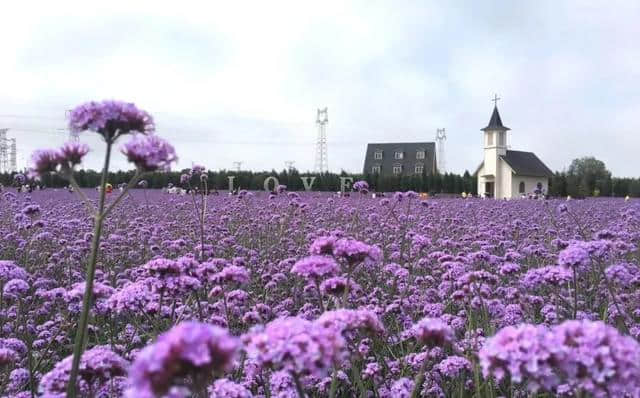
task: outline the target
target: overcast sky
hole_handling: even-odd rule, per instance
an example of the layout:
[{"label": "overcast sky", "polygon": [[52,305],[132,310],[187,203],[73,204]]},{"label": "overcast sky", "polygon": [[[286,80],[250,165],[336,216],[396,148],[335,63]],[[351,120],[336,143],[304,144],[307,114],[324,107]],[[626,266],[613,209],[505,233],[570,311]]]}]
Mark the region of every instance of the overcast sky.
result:
[{"label": "overcast sky", "polygon": [[[289,159],[302,171],[313,168],[316,108],[328,106],[329,169],[361,172],[366,142],[433,141],[437,128],[447,128],[446,159],[450,172],[473,171],[482,160],[481,130],[489,120],[494,92],[502,98],[498,104],[504,124],[512,129],[509,140],[513,149],[534,151],[552,170],[565,169],[573,158],[589,155],[602,159],[616,176],[639,176],[640,120],[640,1],[438,1],[249,1],[160,2],[126,1],[95,2],[86,0],[4,4],[0,29],[0,127],[10,128],[9,136],[17,138],[21,168],[35,148],[56,146],[65,140],[65,110],[87,100],[118,99],[134,102],[156,118],[158,134],[172,141],[180,158],[179,167],[190,167],[194,162],[213,169],[232,168],[234,161],[242,161],[245,170],[282,169]],[[85,166],[98,168],[103,151],[94,133],[81,135],[94,149]],[[116,167],[127,167],[119,153]]]}]

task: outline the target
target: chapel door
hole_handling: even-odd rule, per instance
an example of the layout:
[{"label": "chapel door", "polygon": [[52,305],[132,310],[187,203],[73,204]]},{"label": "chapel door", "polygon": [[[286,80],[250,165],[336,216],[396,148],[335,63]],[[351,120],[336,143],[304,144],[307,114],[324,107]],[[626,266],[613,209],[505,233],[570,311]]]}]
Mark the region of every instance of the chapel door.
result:
[{"label": "chapel door", "polygon": [[493,197],[494,195],[494,182],[485,182],[485,196],[488,197]]}]

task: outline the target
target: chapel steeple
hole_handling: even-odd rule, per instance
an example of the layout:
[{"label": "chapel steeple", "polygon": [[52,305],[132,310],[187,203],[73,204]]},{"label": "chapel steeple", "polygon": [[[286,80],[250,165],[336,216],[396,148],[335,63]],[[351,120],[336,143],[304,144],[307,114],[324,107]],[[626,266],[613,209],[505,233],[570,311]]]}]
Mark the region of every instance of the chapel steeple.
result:
[{"label": "chapel steeple", "polygon": [[503,125],[497,106],[497,102],[500,98],[495,95],[493,100],[494,104],[494,108],[488,125],[480,131],[507,131],[511,129]]}]

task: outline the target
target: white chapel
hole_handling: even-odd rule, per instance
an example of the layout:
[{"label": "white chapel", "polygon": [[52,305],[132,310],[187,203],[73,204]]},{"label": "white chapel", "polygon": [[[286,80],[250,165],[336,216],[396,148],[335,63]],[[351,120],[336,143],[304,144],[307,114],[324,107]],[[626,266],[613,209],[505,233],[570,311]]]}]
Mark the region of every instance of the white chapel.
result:
[{"label": "white chapel", "polygon": [[488,198],[507,199],[522,197],[535,194],[545,194],[548,190],[548,180],[554,174],[534,153],[529,152],[509,150],[507,144],[507,133],[510,129],[502,124],[501,118],[496,103],[488,125],[480,130],[484,132],[483,144],[484,148],[484,159],[476,171],[478,186],[478,194]]}]

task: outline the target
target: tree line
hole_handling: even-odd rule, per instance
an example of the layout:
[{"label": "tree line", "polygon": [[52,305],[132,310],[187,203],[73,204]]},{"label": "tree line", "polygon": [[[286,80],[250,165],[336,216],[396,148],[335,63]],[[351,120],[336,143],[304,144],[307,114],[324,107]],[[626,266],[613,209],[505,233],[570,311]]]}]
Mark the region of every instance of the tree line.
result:
[{"label": "tree line", "polygon": [[[392,176],[366,175],[342,172],[338,173],[301,173],[295,169],[276,171],[277,170],[257,172],[251,171],[234,171],[230,170],[208,171],[208,178],[207,182],[210,190],[227,190],[229,186],[229,177],[233,177],[233,187],[238,189],[257,190],[264,190],[264,182],[267,177],[276,177],[279,183],[286,186],[289,191],[301,191],[305,189],[301,176],[315,177],[312,188],[315,191],[339,191],[341,186],[340,177],[350,177],[353,181],[364,180],[368,182],[371,191],[385,192],[413,190],[417,192],[444,193],[450,194],[471,193],[476,194],[477,179],[466,172],[462,175],[450,173],[429,175],[425,174],[413,176]],[[180,171],[148,173],[145,178],[149,188],[163,188],[170,185],[180,186],[180,176],[190,170],[186,169]],[[81,169],[75,172],[74,176],[79,186],[86,188],[93,188],[100,184],[101,172]],[[135,170],[110,172],[107,181],[115,186],[129,181],[134,174]],[[38,184],[48,187],[57,188],[66,187],[69,182],[55,174],[43,176]],[[13,174],[0,174],[0,183],[6,186],[13,185]]]},{"label": "tree line", "polygon": [[[230,170],[208,171],[208,184],[211,190],[227,190],[229,185],[229,177],[234,176],[233,183],[234,188],[253,190],[264,190],[264,180],[269,177],[276,177],[279,183],[286,186],[289,191],[303,191],[304,187],[301,176],[315,177],[312,189],[316,191],[340,191],[340,177],[351,177],[354,181],[363,180],[367,181],[372,191],[384,192],[412,190],[418,192],[455,194],[465,193],[477,194],[477,178],[466,171],[461,175],[452,173],[415,175],[409,176],[384,176],[376,174],[332,173],[315,174],[311,173],[302,173],[295,169],[276,171],[234,171]],[[564,197],[569,195],[576,198],[591,196],[625,196],[640,197],[640,178],[623,178],[613,177],[603,162],[593,157],[583,157],[572,161],[568,169],[554,173],[549,182],[549,196]],[[186,169],[181,171],[149,173],[145,178],[149,188],[163,188],[169,185],[180,186],[180,176],[190,170]],[[74,176],[81,187],[95,187],[99,185],[101,174],[93,170],[78,170]],[[110,172],[108,181],[115,186],[129,181],[134,174],[134,170]],[[68,186],[67,181],[57,175],[48,175],[43,177],[40,183],[44,186],[58,188]],[[0,175],[0,183],[5,186],[13,185],[13,174],[5,173]]]}]

